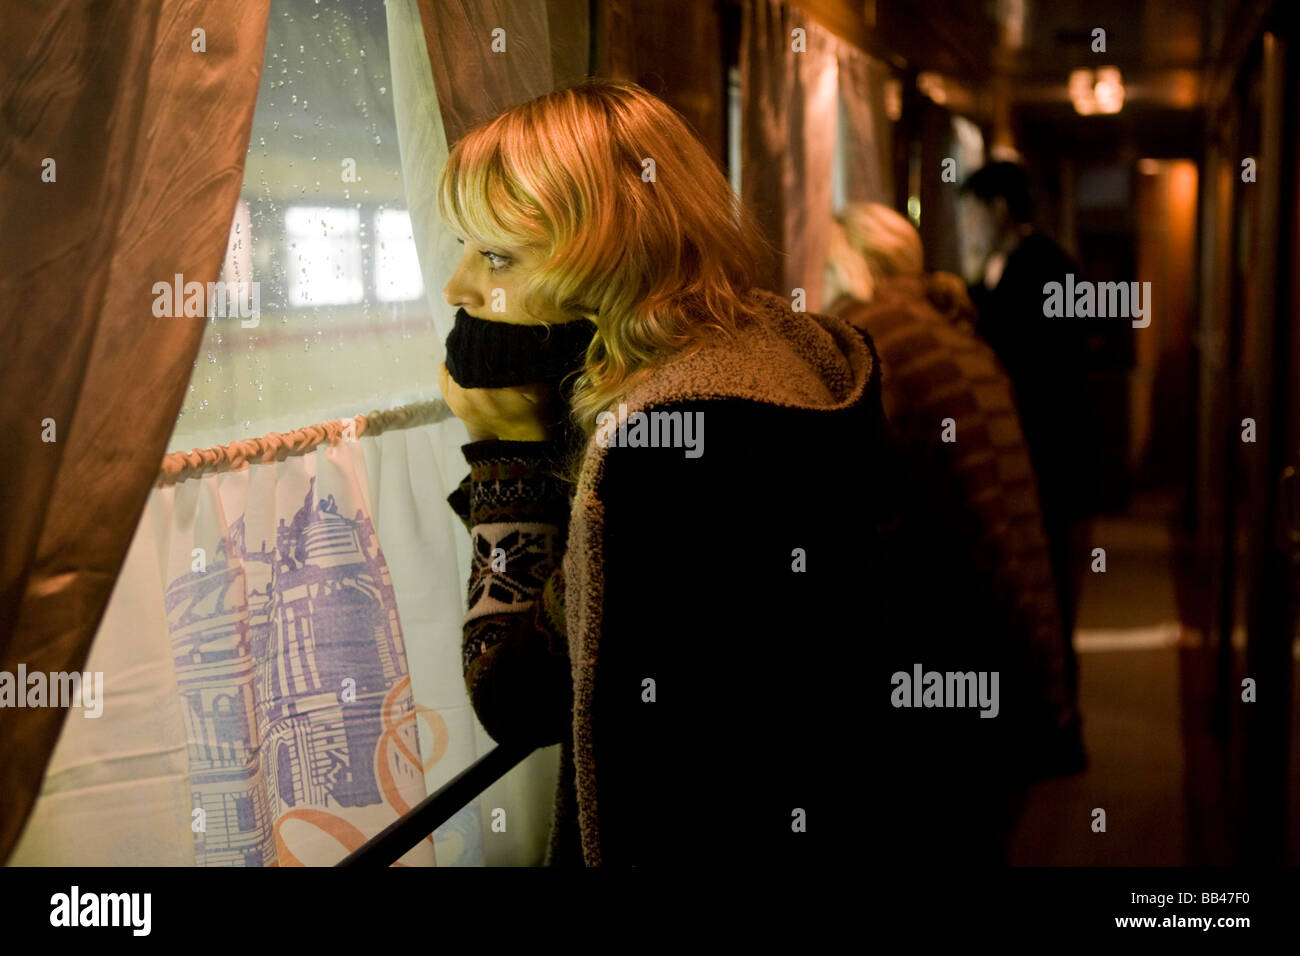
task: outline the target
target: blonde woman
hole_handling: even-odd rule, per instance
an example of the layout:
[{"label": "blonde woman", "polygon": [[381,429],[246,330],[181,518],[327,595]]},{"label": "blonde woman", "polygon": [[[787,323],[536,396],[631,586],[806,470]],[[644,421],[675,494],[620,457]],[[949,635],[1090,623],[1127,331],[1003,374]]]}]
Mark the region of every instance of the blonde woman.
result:
[{"label": "blonde woman", "polygon": [[[440,209],[465,251],[443,295],[458,310],[442,380],[444,396],[475,439],[464,448],[471,472],[449,499],[472,535],[474,559],[464,631],[463,667],[471,704],[496,741],[563,746],[548,864],[639,866],[816,859],[852,846],[835,780],[844,748],[860,740],[861,709],[849,710],[843,686],[858,653],[874,522],[870,461],[881,422],[875,364],[868,338],[835,318],[792,311],[788,301],[756,289],[764,244],[721,172],[678,114],[634,84],[591,82],[510,108],[454,144],[441,181]],[[864,495],[839,495],[832,478],[864,473]]]}]

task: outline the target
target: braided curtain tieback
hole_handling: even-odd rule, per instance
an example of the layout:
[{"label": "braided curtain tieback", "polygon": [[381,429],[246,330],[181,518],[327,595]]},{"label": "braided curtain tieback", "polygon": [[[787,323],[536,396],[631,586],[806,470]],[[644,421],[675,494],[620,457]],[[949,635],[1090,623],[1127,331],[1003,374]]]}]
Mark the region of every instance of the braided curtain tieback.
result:
[{"label": "braided curtain tieback", "polygon": [[336,444],[344,438],[348,421],[355,422],[355,429],[350,437],[377,436],[385,431],[436,423],[452,416],[444,400],[436,399],[387,410],[377,410],[349,419],[338,419],[303,427],[287,433],[274,432],[258,438],[240,440],[221,446],[168,453],[163,457],[155,487],[166,487],[201,475],[239,470],[250,464],[267,464],[306,454],[323,443]]}]

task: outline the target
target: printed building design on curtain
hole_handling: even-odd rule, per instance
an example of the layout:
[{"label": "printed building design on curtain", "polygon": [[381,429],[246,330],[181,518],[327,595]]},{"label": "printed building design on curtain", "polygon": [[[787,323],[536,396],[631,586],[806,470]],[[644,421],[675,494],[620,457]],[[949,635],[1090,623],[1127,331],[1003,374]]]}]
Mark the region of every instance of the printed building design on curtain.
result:
[{"label": "printed building design on curtain", "polygon": [[[393,793],[422,780],[415,720],[405,719],[414,709],[391,578],[369,518],[359,510],[353,520],[339,515],[333,494],[313,505],[314,478],[292,522],[280,519],[275,539],[250,550],[245,539],[245,514],[232,523],[204,571],[192,571],[169,582],[166,594],[168,625],[186,721],[194,808],[205,810],[205,831],[195,833],[197,865],[275,865],[278,861],[276,821],[297,808],[314,808],[309,820],[344,843],[353,826],[328,810],[397,802]],[[415,762],[387,759],[392,748],[382,746],[386,714],[398,738],[395,750],[414,756]],[[377,775],[385,771],[402,776],[385,787]]]}]

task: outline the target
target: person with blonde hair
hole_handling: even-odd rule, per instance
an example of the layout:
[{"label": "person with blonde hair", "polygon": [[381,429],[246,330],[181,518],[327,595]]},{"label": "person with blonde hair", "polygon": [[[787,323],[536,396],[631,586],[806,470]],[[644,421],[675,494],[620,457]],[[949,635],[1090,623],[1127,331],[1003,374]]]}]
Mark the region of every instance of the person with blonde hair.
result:
[{"label": "person with blonde hair", "polygon": [[964,804],[969,815],[954,827],[960,839],[983,833],[981,854],[1002,857],[1029,780],[1082,770],[1085,763],[1076,703],[1067,679],[1064,639],[1035,479],[1011,385],[992,350],[973,333],[975,312],[959,276],[924,272],[921,238],[907,218],[882,204],[849,204],[834,225],[827,270],[830,311],[869,334],[880,356],[884,410],[906,467],[898,496],[906,514],[897,532],[902,542],[896,598],[913,611],[915,654],[960,670],[999,671],[1003,701],[998,734],[964,725],[938,727],[941,742],[912,743],[930,753],[946,746],[953,767],[967,763],[987,784],[987,793]]},{"label": "person with blonde hair", "polygon": [[923,271],[924,254],[920,236],[907,219],[887,206],[878,203],[856,202],[847,205],[832,223],[831,253],[829,259],[830,294],[827,300],[832,302],[841,291],[863,302],[872,299],[875,277],[920,276]]},{"label": "person with blonde hair", "polygon": [[789,302],[759,288],[765,243],[711,157],[678,113],[633,83],[590,81],[507,109],[454,144],[440,182],[440,211],[465,248],[443,297],[458,310],[442,375],[442,393],[471,436],[464,450],[471,472],[448,499],[471,533],[474,559],[464,625],[463,669],[470,700],[486,731],[500,743],[562,746],[547,864],[636,866],[691,863],[825,862],[852,846],[858,834],[844,831],[836,752],[861,738],[854,698],[862,601],[874,576],[877,495],[826,501],[833,473],[867,473],[884,423],[870,338],[835,317],[793,311]]}]

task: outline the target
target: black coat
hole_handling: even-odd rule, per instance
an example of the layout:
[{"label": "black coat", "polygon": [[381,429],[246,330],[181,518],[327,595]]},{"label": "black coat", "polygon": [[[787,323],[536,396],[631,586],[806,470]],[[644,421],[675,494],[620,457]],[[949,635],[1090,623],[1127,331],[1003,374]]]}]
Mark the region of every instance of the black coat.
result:
[{"label": "black coat", "polygon": [[[704,415],[704,454],[690,459],[681,447],[590,447],[568,519],[564,554],[531,614],[480,615],[472,642],[492,650],[466,658],[471,701],[495,739],[564,744],[549,862],[644,866],[866,863],[876,851],[937,845],[960,854],[950,792],[936,802],[937,787],[965,787],[970,805],[983,807],[960,759],[977,751],[950,742],[953,723],[984,732],[972,713],[936,715],[891,706],[891,674],[919,662],[912,608],[896,598],[898,581],[917,573],[913,565],[896,561],[896,469],[880,404],[879,368],[868,336],[836,318],[792,313],[785,301],[764,293],[756,299],[755,320],[736,345],[722,345],[665,367],[628,396],[627,409]],[[527,465],[492,472],[511,477],[510,496],[526,481]],[[478,636],[498,618],[511,630],[485,640]]]}]

